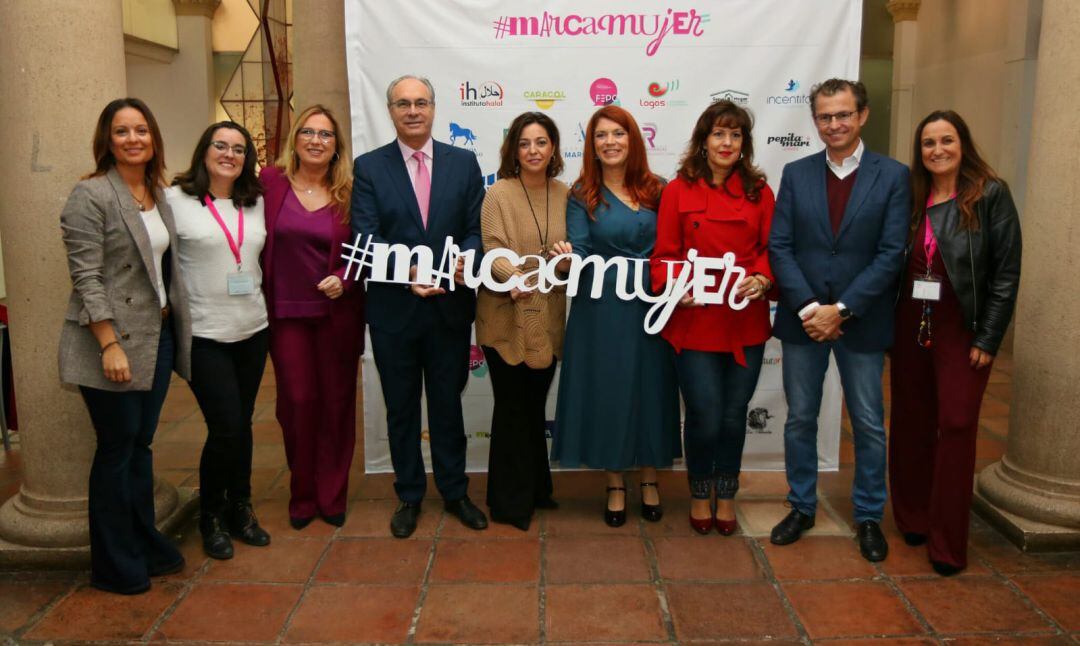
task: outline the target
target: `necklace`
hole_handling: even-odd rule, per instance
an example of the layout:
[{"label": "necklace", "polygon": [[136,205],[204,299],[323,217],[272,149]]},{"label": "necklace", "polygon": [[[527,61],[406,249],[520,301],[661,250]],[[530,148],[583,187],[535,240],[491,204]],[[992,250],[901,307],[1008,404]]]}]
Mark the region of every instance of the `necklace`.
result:
[{"label": "necklace", "polygon": [[139,211],[142,212],[146,210],[145,201],[148,192],[148,188],[143,184],[143,192],[141,197],[136,197],[134,191],[132,191],[130,186],[128,186],[129,192],[133,198],[137,203]]},{"label": "necklace", "polygon": [[550,181],[545,177],[545,223],[544,232],[541,234],[538,218],[531,202],[528,192],[519,173],[518,179],[524,193],[541,241],[540,256],[546,255],[550,220],[549,216],[550,196]]}]

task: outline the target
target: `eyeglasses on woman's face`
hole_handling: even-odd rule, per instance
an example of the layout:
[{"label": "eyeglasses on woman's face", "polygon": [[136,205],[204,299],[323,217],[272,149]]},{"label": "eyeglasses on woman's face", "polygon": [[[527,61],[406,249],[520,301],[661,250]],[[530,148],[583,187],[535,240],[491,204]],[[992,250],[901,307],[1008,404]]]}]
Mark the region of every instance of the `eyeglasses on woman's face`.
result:
[{"label": "eyeglasses on woman's face", "polygon": [[322,129],[318,130],[311,128],[301,128],[298,132],[298,138],[305,140],[311,140],[317,136],[322,142],[330,142],[336,137],[335,133],[331,131]]}]

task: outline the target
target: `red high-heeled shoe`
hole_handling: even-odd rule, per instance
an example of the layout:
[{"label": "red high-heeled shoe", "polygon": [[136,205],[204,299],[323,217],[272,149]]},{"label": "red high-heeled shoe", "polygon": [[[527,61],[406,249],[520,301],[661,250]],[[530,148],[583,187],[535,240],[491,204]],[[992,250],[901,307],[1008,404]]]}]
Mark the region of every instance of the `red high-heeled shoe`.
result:
[{"label": "red high-heeled shoe", "polygon": [[710,514],[710,517],[702,519],[694,518],[691,513],[689,516],[689,522],[692,528],[698,533],[704,535],[708,534],[711,530],[714,524],[714,519]]},{"label": "red high-heeled shoe", "polygon": [[738,527],[737,519],[726,520],[716,519],[714,520],[717,531],[722,535],[727,536],[733,535],[737,531]]}]

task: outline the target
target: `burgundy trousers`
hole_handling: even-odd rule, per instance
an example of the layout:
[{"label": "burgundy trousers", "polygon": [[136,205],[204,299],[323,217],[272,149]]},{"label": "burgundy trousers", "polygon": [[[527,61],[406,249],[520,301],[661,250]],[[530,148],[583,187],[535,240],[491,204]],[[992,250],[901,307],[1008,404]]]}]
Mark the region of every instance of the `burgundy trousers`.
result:
[{"label": "burgundy trousers", "polygon": [[272,320],[270,352],[274,365],[277,390],[276,415],[283,432],[287,461],[291,472],[289,513],[292,518],[309,518],[319,514],[326,516],[345,513],[347,505],[348,478],[356,441],[356,394],[359,357],[363,346],[363,320],[354,321],[348,316],[328,316],[316,318],[280,318]]},{"label": "burgundy trousers", "polygon": [[895,342],[891,354],[891,420],[889,452],[889,472],[892,504],[895,521],[901,532],[922,534],[928,536],[928,552],[930,560],[966,568],[970,505],[972,496],[980,406],[992,366],[977,370],[971,367],[969,356],[973,335],[964,325],[959,303],[946,280],[942,290],[942,300],[935,304],[931,316],[933,328],[932,348],[923,348],[916,341],[923,302],[911,300],[911,277],[908,273],[897,309]]}]

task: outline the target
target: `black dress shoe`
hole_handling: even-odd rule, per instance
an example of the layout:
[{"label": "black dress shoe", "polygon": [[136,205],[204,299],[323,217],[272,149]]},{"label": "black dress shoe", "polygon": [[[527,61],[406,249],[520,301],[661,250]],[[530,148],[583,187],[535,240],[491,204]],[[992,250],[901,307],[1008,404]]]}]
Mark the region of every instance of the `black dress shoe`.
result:
[{"label": "black dress shoe", "polygon": [[467,495],[458,500],[444,502],[444,509],[452,515],[457,517],[466,527],[476,530],[482,530],[487,528],[488,524],[487,518],[483,512],[472,503]]},{"label": "black dress shoe", "polygon": [[539,509],[554,510],[559,508],[559,503],[550,497],[547,497],[542,499],[535,501],[534,508]]},{"label": "black dress shoe", "polygon": [[413,534],[417,526],[418,519],[421,509],[421,502],[414,502],[416,503],[401,501],[391,518],[390,525],[392,536],[399,538],[407,538]]},{"label": "black dress shoe", "polygon": [[796,509],[792,509],[792,511],[771,530],[770,540],[772,544],[781,545],[787,545],[793,543],[798,540],[803,532],[812,528],[815,524],[815,516],[804,514]]},{"label": "black dress shoe", "polygon": [[180,572],[184,569],[186,562],[184,558],[180,556],[180,559],[174,563],[163,566],[148,568],[148,575],[152,577],[170,575]]},{"label": "black dress shoe", "polygon": [[[614,528],[620,527],[625,524],[626,518],[625,502],[623,510],[613,510],[605,505],[604,520],[607,525]],[[609,495],[612,491],[620,491],[625,492],[625,487],[609,487],[605,488]]]},{"label": "black dress shoe", "polygon": [[651,487],[656,488],[658,494],[658,482],[641,482],[640,485],[643,490],[642,495],[641,514],[642,518],[650,522],[656,522],[660,521],[663,515],[662,504],[650,505],[644,502],[644,487]]},{"label": "black dress shoe", "polygon": [[248,545],[261,547],[269,544],[271,539],[270,535],[259,524],[249,499],[242,499],[234,501],[230,501],[227,518],[230,535]]},{"label": "black dress shoe", "polygon": [[289,516],[289,522],[291,527],[296,530],[301,530],[305,528],[314,520],[314,516],[302,517],[297,517]]},{"label": "black dress shoe", "polygon": [[339,514],[321,515],[324,522],[336,527],[343,527],[346,518],[345,513],[337,513]]},{"label": "black dress shoe", "polygon": [[491,518],[492,521],[497,523],[510,525],[519,529],[524,532],[528,532],[531,522],[531,517],[517,518],[503,517],[492,513]]},{"label": "black dress shoe", "polygon": [[871,562],[876,562],[883,561],[886,557],[888,553],[888,545],[877,521],[865,521],[859,524],[857,531],[858,541],[861,553],[864,558]]},{"label": "black dress shoe", "polygon": [[958,567],[953,565],[938,561],[933,561],[932,559],[931,563],[935,572],[944,577],[952,576],[958,574],[963,568]]},{"label": "black dress shoe", "polygon": [[903,538],[906,544],[910,546],[919,546],[925,544],[927,541],[927,537],[925,534],[910,532],[903,532]]},{"label": "black dress shoe", "polygon": [[200,521],[200,529],[204,551],[211,558],[222,560],[231,559],[234,554],[233,545],[225,528],[225,524],[221,516],[215,513],[207,513]]}]

